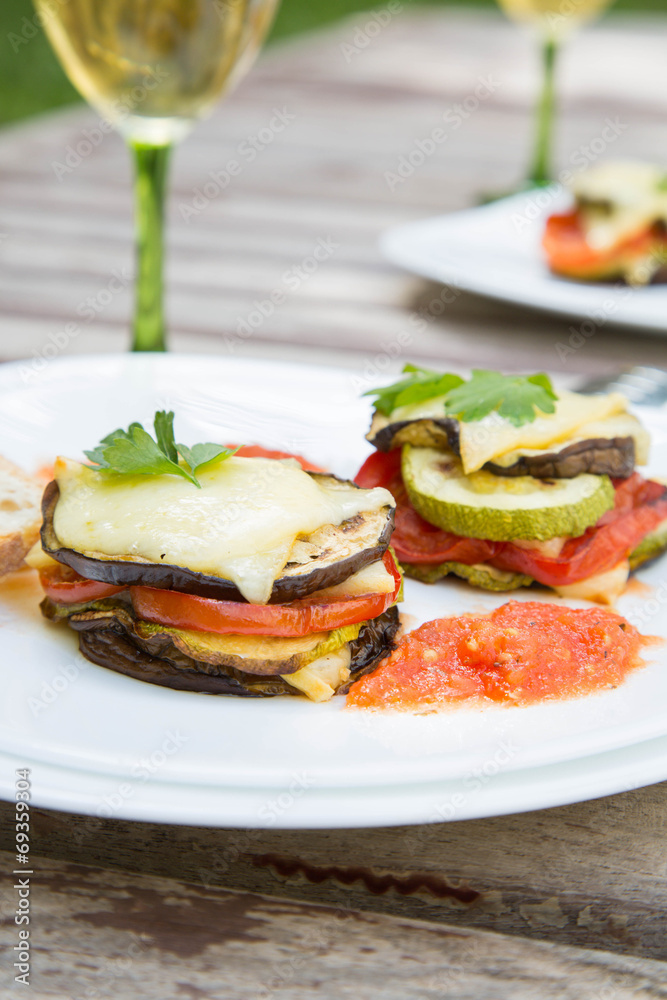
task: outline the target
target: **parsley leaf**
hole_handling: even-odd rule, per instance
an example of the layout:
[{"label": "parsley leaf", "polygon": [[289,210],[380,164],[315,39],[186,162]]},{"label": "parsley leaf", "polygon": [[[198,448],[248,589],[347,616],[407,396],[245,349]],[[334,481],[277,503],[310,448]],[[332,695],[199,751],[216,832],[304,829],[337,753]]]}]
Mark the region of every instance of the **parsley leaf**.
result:
[{"label": "parsley leaf", "polygon": [[542,373],[531,376],[506,376],[494,371],[476,369],[468,382],[451,391],[445,401],[446,411],[463,422],[477,421],[494,411],[518,427],[535,420],[537,409],[546,414],[555,412],[554,400],[558,398],[547,375]]},{"label": "parsley leaf", "polygon": [[173,428],[174,416],[173,412],[158,411],[155,415],[154,422],[154,427],[158,445],[163,452],[173,462],[178,463],[178,457]]},{"label": "parsley leaf", "polygon": [[109,464],[104,458],[104,444],[100,444],[94,449],[83,452],[89,460],[95,465],[105,469],[109,469]]},{"label": "parsley leaf", "polygon": [[[189,448],[183,445],[176,445],[173,430],[174,412],[157,411],[154,420],[155,440],[138,422],[132,422],[127,431],[119,429],[106,436],[97,447],[84,453],[98,471],[103,472],[107,471],[125,474],[161,475],[168,474],[178,475],[201,488],[195,474],[199,468],[217,459],[222,460],[235,453],[236,449],[229,449],[213,443],[197,444]],[[186,464],[178,464],[179,453]]]},{"label": "parsley leaf", "polygon": [[100,444],[94,449],[90,451],[85,451],[84,454],[93,462],[103,468],[110,468],[109,463],[105,460],[104,455],[105,445],[111,445],[117,437],[128,437],[128,432],[118,429],[113,432],[102,439]]},{"label": "parsley leaf", "polygon": [[530,376],[506,376],[494,371],[475,369],[467,382],[455,374],[438,372],[406,363],[403,373],[409,376],[389,386],[367,391],[364,395],[376,395],[375,410],[389,417],[398,407],[444,396],[445,413],[464,422],[478,421],[495,410],[517,427],[535,421],[536,409],[546,414],[555,412],[554,400],[558,398],[547,375],[540,373]]},{"label": "parsley leaf", "polygon": [[412,404],[428,399],[444,395],[454,388],[463,384],[463,379],[456,375],[449,373],[439,373],[435,371],[410,364],[406,364],[403,369],[403,373],[409,373],[408,377],[386,387],[369,390],[363,395],[374,395],[378,397],[375,402],[375,409],[387,416],[400,406]]},{"label": "parsley leaf", "polygon": [[190,467],[193,474],[196,474],[199,469],[215,460],[227,458],[238,452],[238,448],[230,449],[226,448],[210,443],[197,444],[189,448],[181,444],[176,445],[178,452]]}]

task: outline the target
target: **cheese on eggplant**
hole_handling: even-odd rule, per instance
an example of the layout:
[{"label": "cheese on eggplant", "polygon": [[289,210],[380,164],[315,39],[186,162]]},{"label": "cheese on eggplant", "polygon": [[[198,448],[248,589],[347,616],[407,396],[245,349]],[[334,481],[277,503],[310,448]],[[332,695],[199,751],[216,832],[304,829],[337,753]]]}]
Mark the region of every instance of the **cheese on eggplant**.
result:
[{"label": "cheese on eggplant", "polygon": [[204,469],[198,476],[202,489],[177,476],[122,475],[96,471],[76,461],[58,458],[54,473],[61,494],[54,513],[54,530],[61,545],[94,557],[141,560],[170,564],[233,581],[243,596],[252,603],[267,603],[275,580],[286,563],[295,540],[326,525],[338,525],[359,514],[395,505],[387,489],[330,488],[291,463],[259,458],[233,457]]},{"label": "cheese on eggplant", "polygon": [[665,170],[655,165],[630,161],[609,161],[580,174],[573,185],[573,192],[577,201],[580,219],[589,245],[599,251],[611,250],[620,243],[645,232],[657,221],[667,221],[667,191],[664,186]]},{"label": "cheese on eggplant", "polygon": [[328,598],[340,599],[357,597],[370,594],[384,594],[391,593],[395,590],[396,584],[394,577],[385,567],[381,559],[365,567],[349,577],[340,584],[319,590],[310,595],[310,599],[322,600]]},{"label": "cheese on eggplant", "polygon": [[635,465],[645,465],[649,462],[650,435],[637,418],[629,413],[620,413],[605,419],[591,421],[579,427],[573,435],[553,445],[548,445],[542,448],[519,448],[498,457],[494,460],[500,466],[507,467],[512,465],[524,456],[532,457],[558,451],[582,441],[630,437],[635,441]]},{"label": "cheese on eggplant", "polygon": [[[595,396],[559,390],[555,413],[545,415],[537,410],[535,421],[518,427],[494,411],[479,421],[459,422],[459,442],[461,459],[465,475],[478,470],[487,462],[502,460],[502,456],[532,449],[543,450],[558,444],[580,439],[580,429],[595,425],[596,436],[618,436],[618,428],[611,426],[608,433],[598,434],[601,423],[619,415],[627,415],[628,400],[620,393]],[[390,422],[411,421],[445,417],[445,396],[398,408],[391,413]],[[637,422],[632,418],[634,430]]]},{"label": "cheese on eggplant", "polygon": [[485,463],[512,451],[523,448],[543,448],[568,439],[581,427],[594,421],[600,421],[627,411],[627,399],[619,393],[597,396],[587,396],[560,389],[554,414],[543,414],[538,412],[533,422],[517,427],[494,411],[479,421],[461,422],[459,427],[460,452],[465,474],[470,473],[482,468]]}]

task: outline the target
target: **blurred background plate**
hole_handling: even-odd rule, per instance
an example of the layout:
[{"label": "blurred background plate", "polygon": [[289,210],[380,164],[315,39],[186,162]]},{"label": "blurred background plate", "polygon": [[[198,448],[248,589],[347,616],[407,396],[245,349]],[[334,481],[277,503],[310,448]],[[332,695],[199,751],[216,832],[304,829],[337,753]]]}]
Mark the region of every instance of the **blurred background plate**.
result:
[{"label": "blurred background plate", "polygon": [[393,263],[411,272],[466,292],[584,320],[592,320],[596,328],[609,324],[631,325],[663,337],[667,332],[667,285],[640,287],[598,283],[579,283],[554,276],[547,269],[541,244],[545,221],[548,215],[567,209],[572,199],[557,186],[516,195],[484,206],[397,226],[385,232],[380,241],[381,252]]}]

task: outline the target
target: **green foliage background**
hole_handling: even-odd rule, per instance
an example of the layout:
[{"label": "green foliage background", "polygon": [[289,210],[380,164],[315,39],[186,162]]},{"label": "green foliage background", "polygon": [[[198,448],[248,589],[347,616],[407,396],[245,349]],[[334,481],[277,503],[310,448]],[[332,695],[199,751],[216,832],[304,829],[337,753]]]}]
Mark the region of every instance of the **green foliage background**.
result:
[{"label": "green foliage background", "polygon": [[[24,17],[31,21],[35,13],[30,0],[0,0],[0,123],[7,123],[64,104],[77,100],[78,96],[63,74],[41,30],[37,29],[28,44],[21,44],[16,51],[11,42],[12,34],[20,36],[25,26]],[[370,0],[283,0],[271,38],[275,39],[298,32],[316,28],[346,15],[381,5]],[[613,10],[667,12],[667,0],[617,0]],[[467,6],[486,6],[493,0],[468,0]],[[429,4],[445,6],[450,0],[426,0]],[[34,26],[28,25],[28,31],[32,31]]]}]

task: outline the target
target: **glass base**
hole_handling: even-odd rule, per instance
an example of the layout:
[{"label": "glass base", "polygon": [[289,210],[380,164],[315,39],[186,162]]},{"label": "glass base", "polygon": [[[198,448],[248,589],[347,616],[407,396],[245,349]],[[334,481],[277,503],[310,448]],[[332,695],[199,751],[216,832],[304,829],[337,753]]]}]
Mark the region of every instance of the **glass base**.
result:
[{"label": "glass base", "polygon": [[476,197],[476,203],[480,205],[488,204],[523,193],[533,190],[543,189],[549,187],[556,182],[552,181],[539,183],[529,180],[527,180],[522,183],[517,184],[515,187],[503,190],[489,191],[483,191],[478,193]]}]

